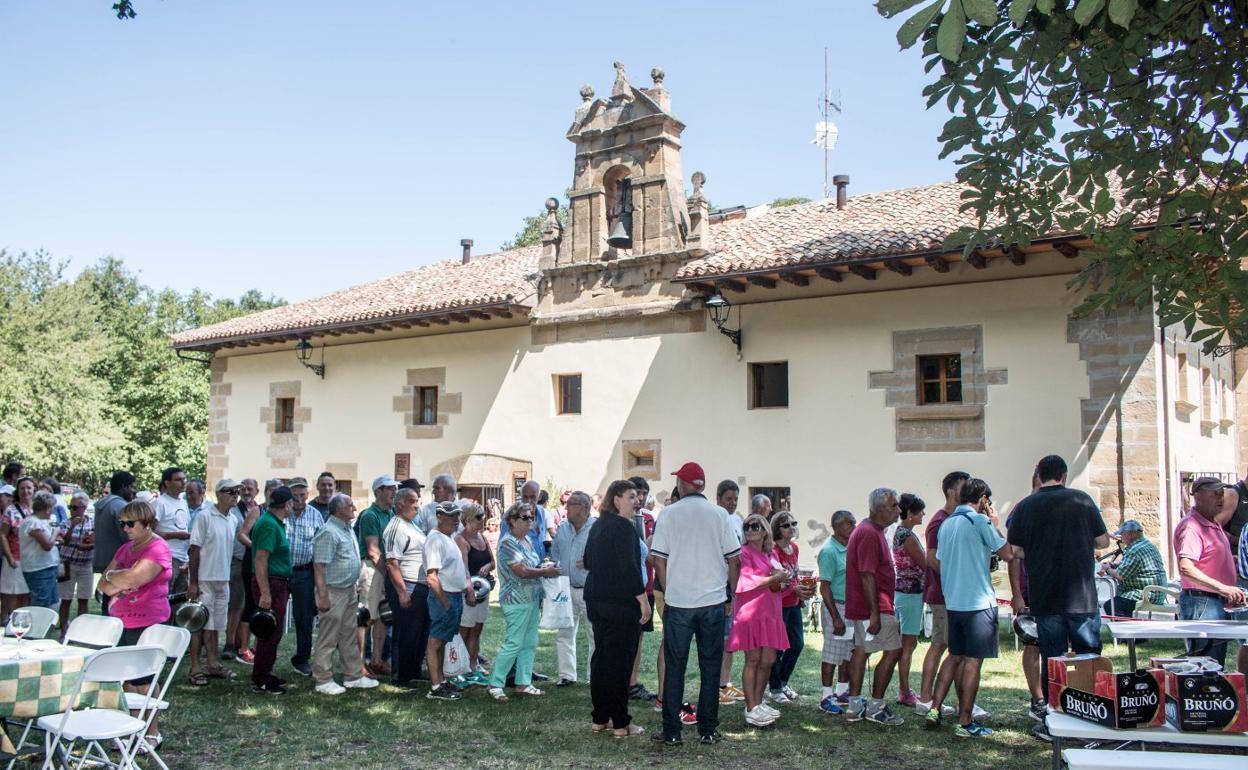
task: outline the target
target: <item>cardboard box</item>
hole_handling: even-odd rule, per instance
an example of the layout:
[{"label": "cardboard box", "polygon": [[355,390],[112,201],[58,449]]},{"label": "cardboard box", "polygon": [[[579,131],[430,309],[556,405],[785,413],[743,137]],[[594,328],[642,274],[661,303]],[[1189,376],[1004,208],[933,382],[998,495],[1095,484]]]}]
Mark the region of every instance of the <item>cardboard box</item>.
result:
[{"label": "cardboard box", "polygon": [[1165,719],[1163,671],[1153,670],[1114,673],[1110,660],[1102,656],[1088,654],[1050,658],[1048,664],[1050,705],[1064,713],[1116,729],[1157,726]]},{"label": "cardboard box", "polygon": [[1208,672],[1188,673],[1166,672],[1166,719],[1180,731],[1207,732],[1248,732],[1248,704],[1245,697],[1245,681],[1243,673]]}]

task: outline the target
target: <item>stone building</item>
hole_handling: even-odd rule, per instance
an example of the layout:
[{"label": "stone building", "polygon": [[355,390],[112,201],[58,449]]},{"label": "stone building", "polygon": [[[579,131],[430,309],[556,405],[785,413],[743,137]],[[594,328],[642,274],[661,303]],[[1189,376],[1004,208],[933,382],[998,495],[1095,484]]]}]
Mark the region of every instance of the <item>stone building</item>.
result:
[{"label": "stone building", "polygon": [[1210,358],[1172,329],[1159,329],[1149,307],[1081,317],[1067,281],[1087,263],[1080,234],[1054,232],[1028,246],[961,254],[943,249],[945,235],[972,221],[958,210],[961,187],[955,182],[851,197],[841,176],[835,198],[782,208],[708,209],[704,174],[692,173],[688,193],[681,164],[681,124],[657,68],[649,88],[635,87],[619,64],[609,98],[597,98],[587,85],[567,136],[574,148],[569,217],[560,223],[552,198],[540,245],[476,257],[465,240],[462,256],[295,304],[174,335],[176,349],[211,353],[212,379],[208,476],[311,476],[327,468],[352,495],[365,499],[368,481],[383,472],[422,479],[449,470],[471,497],[511,500],[523,479],[600,492],[613,478],[641,474],[665,495],[674,469],[689,458],[701,461],[714,483],[725,478],[791,507],[802,523],[803,559],[811,562],[832,511],[846,507],[863,516],[868,491],[881,484],[916,492],[938,507],[941,476],[958,468],[989,479],[1003,508],[1027,493],[1033,464],[1042,455],[1059,452],[1071,462],[1072,483],[1098,498],[1108,523],[1138,517],[1168,555],[1168,533],[1182,512],[1184,474],[1242,470],[1242,357]]}]

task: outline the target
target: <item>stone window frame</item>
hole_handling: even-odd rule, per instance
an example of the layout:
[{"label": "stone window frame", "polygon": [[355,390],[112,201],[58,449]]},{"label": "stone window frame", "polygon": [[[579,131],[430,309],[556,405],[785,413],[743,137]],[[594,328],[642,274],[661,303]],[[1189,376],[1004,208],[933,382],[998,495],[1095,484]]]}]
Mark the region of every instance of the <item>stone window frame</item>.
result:
[{"label": "stone window frame", "polygon": [[[269,383],[269,403],[259,409],[260,420],[264,425],[269,437],[269,443],[265,453],[269,458],[273,469],[293,469],[301,453],[299,438],[312,415],[312,408],[303,406],[301,402],[302,381],[293,380]],[[279,431],[277,421],[279,401],[284,399],[291,399],[293,403],[292,428],[290,432]]]},{"label": "stone window frame", "polygon": [[[417,369],[407,369],[405,373],[405,383],[398,394],[393,397],[393,411],[401,415],[406,437],[410,440],[433,439],[442,438],[451,415],[462,413],[462,392],[448,392],[446,384],[446,367],[426,367]],[[437,389],[437,413],[436,424],[428,425],[416,423],[417,389],[421,387],[433,387]]]},{"label": "stone window frame", "polygon": [[[984,362],[983,325],[900,330],[892,332],[892,370],[868,372],[868,388],[885,391],[885,406],[894,409],[896,430],[895,447],[897,452],[961,452],[986,450],[985,415],[989,386],[1008,384],[1008,370],[988,368]],[[952,354],[961,356],[962,386],[962,403],[920,405],[918,397],[919,374],[918,370],[919,356]]]},{"label": "stone window frame", "polygon": [[[634,476],[639,476],[648,480],[658,481],[662,480],[661,465],[661,439],[648,439],[646,440],[625,440],[621,442],[622,462],[622,477],[626,478]],[[649,464],[637,463],[635,458],[647,456],[651,459]]]}]

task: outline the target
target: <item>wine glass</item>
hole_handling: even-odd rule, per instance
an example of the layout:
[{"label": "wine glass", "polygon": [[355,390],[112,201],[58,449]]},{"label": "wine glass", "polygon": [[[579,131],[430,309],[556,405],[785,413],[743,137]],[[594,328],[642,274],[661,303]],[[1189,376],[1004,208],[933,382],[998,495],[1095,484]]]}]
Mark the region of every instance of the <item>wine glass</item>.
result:
[{"label": "wine glass", "polygon": [[26,634],[31,630],[32,622],[32,616],[28,609],[16,609],[11,613],[10,620],[10,628],[14,635],[18,639],[17,650],[14,659],[21,659],[20,646],[21,641]]}]

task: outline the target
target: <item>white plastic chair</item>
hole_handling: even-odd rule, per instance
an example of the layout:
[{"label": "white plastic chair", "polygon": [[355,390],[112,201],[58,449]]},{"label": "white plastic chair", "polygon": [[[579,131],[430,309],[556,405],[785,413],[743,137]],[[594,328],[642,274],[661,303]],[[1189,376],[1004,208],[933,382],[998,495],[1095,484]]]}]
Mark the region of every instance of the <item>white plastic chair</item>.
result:
[{"label": "white plastic chair", "polygon": [[[1168,586],[1151,585],[1144,587],[1142,600],[1136,604],[1134,617],[1152,619],[1154,614],[1160,614],[1172,619],[1177,619],[1180,591]],[[1161,593],[1165,598],[1161,604],[1151,602],[1150,598],[1155,593]]]},{"label": "white plastic chair", "polygon": [[65,636],[65,644],[91,648],[99,650],[114,647],[118,644],[124,632],[124,623],[118,618],[107,616],[89,614],[76,616],[70,623]]},{"label": "white plastic chair", "polygon": [[[35,606],[21,608],[31,615],[31,627],[24,638],[31,639],[44,639],[51,628],[59,625],[59,616],[57,611],[45,607]],[[11,622],[5,627],[4,636],[11,638],[17,636],[12,632]]]},{"label": "white plastic chair", "polygon": [[[169,703],[165,698],[191,641],[191,633],[183,628],[165,625],[153,625],[144,630],[138,641],[138,646],[156,646],[164,649],[168,665],[163,679],[152,696],[134,692],[124,692],[126,707],[132,711],[144,711],[148,714],[146,731],[159,712],[169,708]],[[149,747],[147,755],[151,758],[164,770],[170,770],[153,747]]]},{"label": "white plastic chair", "polygon": [[[141,710],[136,717],[125,711],[102,708],[75,709],[66,712],[40,717],[36,725],[45,732],[45,756],[43,770],[52,770],[55,757],[61,766],[69,765],[74,744],[83,740],[87,745],[77,767],[82,768],[90,758],[121,770],[138,770],[134,759],[149,723],[149,709]],[[146,695],[152,701],[158,676],[167,661],[164,647],[153,645],[99,650],[86,659],[70,705],[77,705],[84,683],[115,683],[152,676]],[[109,757],[103,742],[109,742],[121,753],[118,762],[114,763]]]}]

